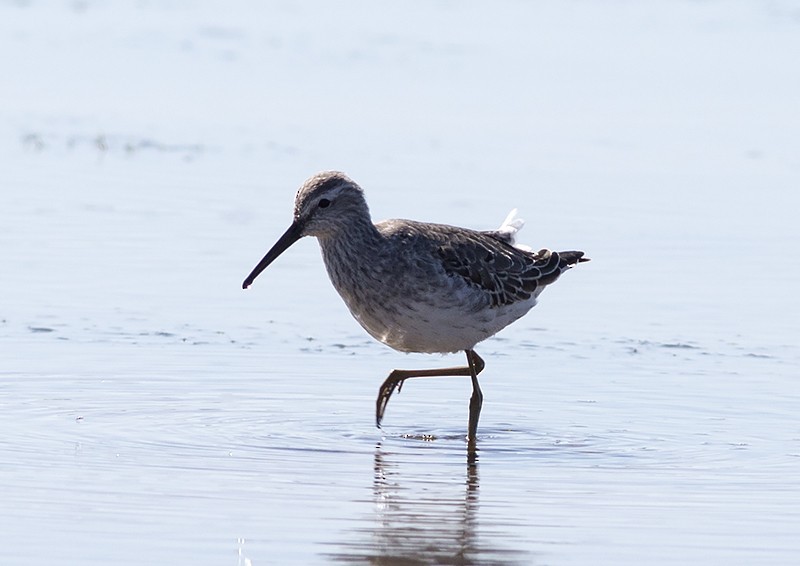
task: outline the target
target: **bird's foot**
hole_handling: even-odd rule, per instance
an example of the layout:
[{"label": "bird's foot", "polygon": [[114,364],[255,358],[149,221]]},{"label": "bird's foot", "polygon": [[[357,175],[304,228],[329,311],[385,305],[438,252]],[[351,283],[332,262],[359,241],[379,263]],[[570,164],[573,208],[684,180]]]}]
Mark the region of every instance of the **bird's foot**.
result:
[{"label": "bird's foot", "polygon": [[405,377],[399,377],[391,374],[380,387],[376,403],[376,425],[379,429],[385,412],[386,407],[391,396],[395,390],[399,393],[405,380]]}]

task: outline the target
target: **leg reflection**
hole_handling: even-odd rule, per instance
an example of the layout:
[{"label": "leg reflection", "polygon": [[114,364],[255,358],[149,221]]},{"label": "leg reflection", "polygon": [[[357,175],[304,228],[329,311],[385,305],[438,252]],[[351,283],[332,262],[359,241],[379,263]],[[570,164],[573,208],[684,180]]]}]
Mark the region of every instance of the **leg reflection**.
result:
[{"label": "leg reflection", "polygon": [[474,458],[463,467],[452,465],[451,455],[439,456],[434,452],[389,452],[379,443],[374,450],[372,496],[374,504],[372,514],[356,522],[348,541],[337,543],[342,552],[328,556],[339,562],[394,565],[407,564],[456,564],[460,565],[509,564],[525,563],[520,552],[492,546],[492,535],[480,536],[479,525],[492,534],[500,525],[492,525],[491,519],[480,516],[478,465]]},{"label": "leg reflection", "polygon": [[479,482],[477,464],[468,465],[465,473],[453,475],[453,468],[445,467],[452,477],[442,478],[431,473],[430,461],[413,462],[398,455],[385,452],[379,442],[375,449],[373,491],[376,507],[376,529],[372,534],[375,554],[373,556],[389,563],[437,563],[482,564],[476,542],[476,519],[479,502],[478,493]]}]

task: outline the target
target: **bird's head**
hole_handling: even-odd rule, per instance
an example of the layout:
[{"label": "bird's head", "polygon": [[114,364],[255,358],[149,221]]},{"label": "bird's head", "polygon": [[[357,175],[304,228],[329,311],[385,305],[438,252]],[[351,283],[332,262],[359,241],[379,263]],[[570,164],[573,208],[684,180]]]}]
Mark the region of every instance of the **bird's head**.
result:
[{"label": "bird's head", "polygon": [[329,236],[361,219],[369,219],[369,212],[362,189],[353,181],[343,173],[336,171],[326,171],[317,174],[305,181],[298,191],[295,200],[293,224],[299,224],[302,228],[301,236],[315,236],[321,238]]},{"label": "bird's head", "polygon": [[320,238],[327,238],[343,231],[357,222],[370,221],[369,211],[361,188],[343,173],[336,171],[325,171],[308,178],[299,189],[295,198],[293,221],[290,226],[243,282],[243,289],[249,287],[258,275],[282,253],[303,236],[314,236]]}]

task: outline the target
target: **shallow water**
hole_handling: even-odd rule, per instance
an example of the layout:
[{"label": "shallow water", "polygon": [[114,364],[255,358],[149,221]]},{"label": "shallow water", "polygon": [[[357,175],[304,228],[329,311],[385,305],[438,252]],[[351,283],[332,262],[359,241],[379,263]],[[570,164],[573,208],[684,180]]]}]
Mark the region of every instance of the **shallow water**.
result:
[{"label": "shallow water", "polygon": [[468,387],[454,379],[410,384],[393,400],[381,433],[371,426],[374,388],[390,360],[372,348],[353,356],[334,346],[315,353],[263,354],[237,346],[187,345],[182,339],[165,337],[166,344],[73,344],[53,334],[32,333],[20,357],[39,360],[31,372],[4,372],[3,379],[3,465],[5,561],[50,560],[61,563],[228,562],[283,563],[410,561],[471,564],[562,563],[654,561],[789,561],[797,545],[800,439],[792,424],[798,398],[787,394],[779,360],[661,344],[607,347],[598,363],[580,359],[592,348],[574,346],[566,355],[560,346],[537,354],[536,375],[520,376],[533,356],[512,343],[495,355],[483,381],[487,399],[480,434],[479,463],[467,466],[463,436]]},{"label": "shallow water", "polygon": [[[495,11],[431,2],[412,14],[391,5],[306,3],[280,7],[241,3],[222,13],[210,2],[119,7],[98,1],[56,6],[32,3],[0,3],[5,101],[0,107],[0,147],[6,156],[0,174],[0,428],[0,564],[201,564],[795,564],[800,556],[800,335],[797,294],[800,270],[791,258],[799,203],[796,92],[797,14],[790,3],[557,4],[500,3]],[[528,316],[477,349],[487,363],[477,465],[468,466],[464,437],[470,386],[463,378],[415,380],[391,400],[382,430],[373,427],[376,388],[391,369],[453,365],[463,356],[401,355],[373,342],[353,321],[328,282],[314,241],[299,242],[244,292],[240,282],[289,223],[294,189],[310,172],[329,167],[343,168],[364,185],[373,213],[494,229],[513,206],[529,221],[520,238],[535,247],[583,248],[594,260],[564,275]]]}]

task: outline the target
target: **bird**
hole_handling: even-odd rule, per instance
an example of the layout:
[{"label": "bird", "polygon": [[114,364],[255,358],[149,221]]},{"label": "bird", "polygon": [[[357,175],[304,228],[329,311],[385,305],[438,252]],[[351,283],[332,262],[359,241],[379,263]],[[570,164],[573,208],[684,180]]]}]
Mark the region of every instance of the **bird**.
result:
[{"label": "bird", "polygon": [[363,188],[340,171],[322,171],[308,178],[296,193],[292,223],[244,280],[242,288],[246,290],[269,265],[299,239],[306,236],[316,237],[321,249],[323,261],[332,284],[355,319],[376,340],[400,352],[433,353],[465,352],[468,365],[438,369],[393,370],[380,386],[375,407],[375,423],[380,428],[389,399],[408,379],[421,377],[460,376],[470,377],[472,383],[467,434],[468,450],[473,455],[477,449],[477,428],[484,397],[477,378],[486,365],[474,347],[531,311],[544,288],[555,282],[564,271],[589,260],[582,251],[534,250],[516,243],[516,234],[523,224],[514,209],[498,230],[480,231],[448,225],[396,219],[373,223]]}]

